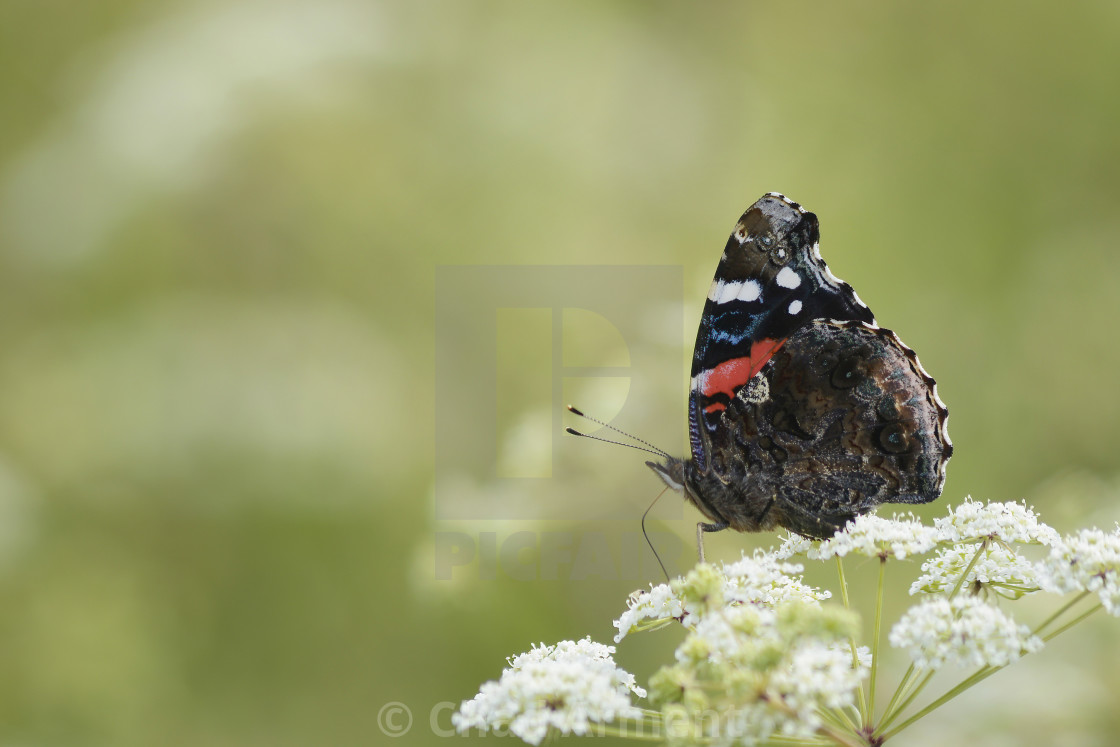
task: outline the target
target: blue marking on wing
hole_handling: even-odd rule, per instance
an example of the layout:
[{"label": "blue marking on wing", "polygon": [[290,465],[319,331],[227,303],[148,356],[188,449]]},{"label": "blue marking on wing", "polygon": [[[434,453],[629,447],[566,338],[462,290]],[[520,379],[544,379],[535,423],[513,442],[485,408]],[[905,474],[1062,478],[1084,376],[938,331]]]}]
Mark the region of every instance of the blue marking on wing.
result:
[{"label": "blue marking on wing", "polygon": [[733,345],[737,345],[747,339],[751,336],[749,331],[741,331],[737,332],[733,330],[714,330],[709,337],[710,341],[721,342],[728,342]]}]

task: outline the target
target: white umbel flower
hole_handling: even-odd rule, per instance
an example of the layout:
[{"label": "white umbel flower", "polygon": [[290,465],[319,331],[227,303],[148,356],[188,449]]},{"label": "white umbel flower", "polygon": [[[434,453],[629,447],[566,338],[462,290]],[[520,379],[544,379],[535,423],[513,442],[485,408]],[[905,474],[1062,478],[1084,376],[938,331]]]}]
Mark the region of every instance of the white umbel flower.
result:
[{"label": "white umbel flower", "polygon": [[706,662],[741,665],[750,660],[761,647],[770,647],[779,645],[777,634],[775,611],[764,608],[738,606],[721,609],[705,616],[696,623],[691,634],[675,653],[678,662],[702,666]]},{"label": "white umbel flower", "polygon": [[[990,542],[982,551],[962,584],[963,588],[979,583],[1004,596],[1017,598],[1029,592],[1038,590],[1039,583],[1034,564],[1005,546]],[[910,595],[921,593],[934,594],[949,591],[955,587],[962,574],[981,547],[981,543],[953,545],[939,550],[935,556],[922,564],[923,574],[914,581],[910,588]]]},{"label": "white umbel flower", "polygon": [[499,680],[485,683],[473,700],[463,702],[459,711],[452,716],[452,723],[461,734],[475,728],[484,731],[505,727],[529,744],[539,745],[551,728],[564,734],[587,734],[592,722],[608,723],[620,718],[637,718],[641,713],[630,702],[630,693],[645,697],[645,691],[634,684],[634,676],[617,667],[613,660],[614,648],[593,642],[588,638],[577,642],[563,641],[553,646],[542,645],[513,658]]},{"label": "white umbel flower", "polygon": [[787,666],[776,671],[770,679],[769,690],[772,696],[781,698],[783,703],[797,712],[797,718],[785,724],[784,734],[806,738],[812,735],[821,724],[819,713],[820,708],[840,709],[853,705],[857,689],[869,670],[861,665],[859,669],[854,668],[851,651],[847,647],[811,642],[800,645],[791,653]]},{"label": "white umbel flower", "polygon": [[759,552],[749,556],[744,553],[739,561],[721,566],[726,582],[724,592],[729,601],[743,603],[759,603],[770,606],[788,602],[800,602],[812,604],[830,598],[831,592],[820,591],[801,582],[804,569],[802,565],[782,562],[775,554]]},{"label": "white umbel flower", "polygon": [[801,555],[807,554],[814,546],[814,542],[806,537],[792,533],[782,538],[781,544],[777,550],[773,551],[773,554],[776,559],[785,560],[800,554]]},{"label": "white umbel flower", "polygon": [[1023,503],[1005,502],[979,503],[969,498],[951,510],[948,516],[935,519],[934,524],[940,541],[965,542],[987,539],[997,539],[1006,543],[1015,542],[1033,544],[1051,545],[1059,539],[1059,534],[1051,527],[1039,521],[1033,509]]},{"label": "white umbel flower", "polygon": [[633,593],[628,600],[628,608],[614,624],[618,631],[614,639],[616,643],[632,632],[658,627],[675,618],[691,628],[708,614],[727,605],[749,604],[770,607],[787,602],[815,604],[831,597],[831,592],[818,590],[801,582],[801,575],[804,569],[802,565],[782,562],[775,553],[756,552],[752,555],[743,554],[740,560],[729,564],[699,566],[685,578]]},{"label": "white umbel flower", "polygon": [[1093,527],[1063,538],[1052,546],[1050,555],[1039,564],[1041,585],[1048,591],[1063,593],[1075,591],[1087,591],[1097,594],[1106,611],[1113,616],[1120,616],[1120,528],[1108,533]]},{"label": "white umbel flower", "polygon": [[807,558],[823,560],[853,554],[871,557],[903,559],[910,556],[924,554],[930,551],[937,543],[937,534],[933,528],[924,525],[915,518],[896,517],[888,519],[869,514],[857,517],[831,538],[821,542],[818,548],[807,550]]},{"label": "white umbel flower", "polygon": [[[664,583],[653,586],[647,591],[635,591],[628,599],[628,609],[613,623],[618,631],[614,638],[615,643],[619,642],[630,633],[662,624],[674,618],[681,619],[684,615],[683,602],[675,593],[669,584]],[[641,625],[645,621],[654,621],[648,625]]]},{"label": "white umbel flower", "polygon": [[843,709],[855,704],[859,684],[869,675],[870,655],[866,648],[858,650],[856,663],[846,638],[858,624],[851,613],[793,601],[773,608],[762,605],[742,604],[711,611],[700,619],[676,652],[677,666],[662,669],[651,682],[655,700],[667,701],[662,713],[689,723],[691,733],[702,736],[711,744],[751,744],[778,736],[810,740],[822,725],[821,709]]},{"label": "white umbel flower", "polygon": [[936,598],[925,601],[909,609],[892,629],[889,638],[890,644],[897,648],[906,649],[917,667],[935,670],[946,665],[967,667],[1006,666],[1025,654],[1040,650],[1044,644],[1040,638],[1031,634],[1028,626],[1016,624],[1011,617],[976,596],[965,595],[952,599]]}]

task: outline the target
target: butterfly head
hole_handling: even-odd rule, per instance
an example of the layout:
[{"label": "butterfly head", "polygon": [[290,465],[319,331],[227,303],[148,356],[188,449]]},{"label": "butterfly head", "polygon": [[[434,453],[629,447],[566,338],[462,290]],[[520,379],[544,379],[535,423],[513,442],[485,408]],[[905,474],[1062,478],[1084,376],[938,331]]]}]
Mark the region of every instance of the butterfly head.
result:
[{"label": "butterfly head", "polygon": [[671,456],[665,458],[664,464],[647,460],[646,465],[658,475],[669,488],[679,492],[684,490],[686,484],[685,469],[686,461]]},{"label": "butterfly head", "polygon": [[[694,460],[690,459],[680,459],[668,456],[661,463],[650,461],[645,462],[668,487],[683,494],[684,498],[715,524],[725,527],[729,525],[729,520],[717,505],[719,496],[736,492],[723,477],[714,473],[701,474]],[[757,527],[752,526],[750,531],[757,531]],[[741,531],[744,526],[737,526]]]}]

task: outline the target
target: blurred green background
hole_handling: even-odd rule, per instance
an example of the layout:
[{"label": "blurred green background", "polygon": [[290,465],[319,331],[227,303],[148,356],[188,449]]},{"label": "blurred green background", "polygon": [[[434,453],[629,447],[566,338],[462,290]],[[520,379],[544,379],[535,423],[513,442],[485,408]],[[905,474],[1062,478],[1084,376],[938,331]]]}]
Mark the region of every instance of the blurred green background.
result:
[{"label": "blurred green background", "polygon": [[[767,190],[783,191],[821,216],[824,256],[938,378],[956,447],[944,500],[920,512],[929,518],[964,497],[1032,502],[1061,531],[1120,518],[1120,290],[1120,4],[1104,2],[935,3],[391,2],[284,0],[50,2],[5,0],[0,7],[0,745],[356,745],[388,742],[376,720],[384,703],[405,703],[416,723],[396,744],[446,744],[447,710],[534,642],[586,636],[608,642],[626,593],[659,575],[600,557],[590,573],[542,572],[540,543],[515,556],[529,574],[483,560],[482,535],[630,539],[659,484],[632,451],[556,438],[561,418],[527,381],[553,363],[534,345],[500,362],[500,423],[512,453],[547,461],[549,480],[526,480],[515,501],[573,500],[570,521],[439,521],[435,502],[488,495],[487,465],[464,486],[436,486],[435,423],[437,265],[674,265],[683,268],[683,304],[651,299],[649,339],[591,343],[584,352],[607,363],[648,344],[676,371],[661,400],[629,405],[618,424],[683,454],[685,378],[700,307],[725,238],[742,210]],[[1100,619],[920,724],[907,744],[1113,745],[1120,623]],[[644,678],[678,639],[669,631],[625,644],[618,661]],[[681,537],[673,569],[687,561],[695,516],[666,499],[652,528]],[[437,578],[441,536],[476,537],[475,560]],[[708,549],[726,559],[773,538],[723,534]],[[579,404],[610,417],[626,395],[587,388]],[[630,519],[596,519],[587,505],[609,505]],[[658,318],[683,335],[657,338]],[[901,585],[887,618],[907,603]]]}]

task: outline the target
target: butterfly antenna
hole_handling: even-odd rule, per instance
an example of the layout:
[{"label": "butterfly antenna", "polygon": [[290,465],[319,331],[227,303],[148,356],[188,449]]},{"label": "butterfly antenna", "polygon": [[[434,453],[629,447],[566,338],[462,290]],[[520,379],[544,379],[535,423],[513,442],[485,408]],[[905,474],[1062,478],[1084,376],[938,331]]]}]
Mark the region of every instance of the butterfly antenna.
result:
[{"label": "butterfly antenna", "polygon": [[567,409],[574,414],[608,429],[639,443],[648,448],[644,448],[630,444],[606,439],[582,433],[569,427],[564,430],[570,434],[619,445],[626,446],[647,452],[667,459],[671,456],[663,450],[646,441],[603,421],[588,415],[568,404]]},{"label": "butterfly antenna", "polygon": [[649,449],[633,444],[607,439],[592,435],[580,432],[570,427],[566,427],[565,430],[568,434],[576,436],[600,441],[606,443],[623,446],[636,449],[656,456],[665,458],[667,456],[661,452]]},{"label": "butterfly antenna", "polygon": [[641,520],[641,526],[643,535],[648,545],[653,553],[665,576],[667,581],[672,581],[665,566],[655,548],[648,534],[645,524],[647,516],[659,499],[664,495],[668,488],[664,488],[657,496],[643,514]]}]

